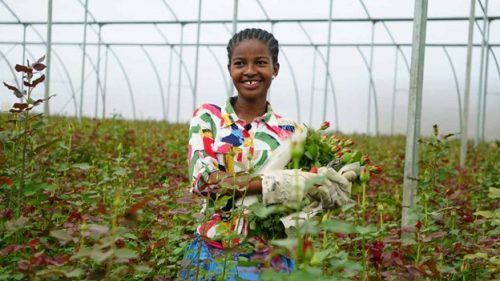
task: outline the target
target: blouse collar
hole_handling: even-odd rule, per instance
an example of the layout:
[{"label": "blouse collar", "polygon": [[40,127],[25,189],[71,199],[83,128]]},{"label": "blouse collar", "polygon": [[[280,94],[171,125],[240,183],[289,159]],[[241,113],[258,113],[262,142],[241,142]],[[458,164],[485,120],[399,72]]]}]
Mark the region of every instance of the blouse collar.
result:
[{"label": "blouse collar", "polygon": [[[246,125],[246,122],[238,117],[235,112],[233,105],[236,100],[237,96],[229,97],[221,111],[222,119],[223,122],[222,127],[226,127],[230,126],[235,123],[238,123],[242,125]],[[278,126],[277,116],[273,111],[271,106],[269,102],[267,102],[267,111],[262,115],[255,118],[252,122],[258,122],[262,121],[266,123],[271,126]]]}]

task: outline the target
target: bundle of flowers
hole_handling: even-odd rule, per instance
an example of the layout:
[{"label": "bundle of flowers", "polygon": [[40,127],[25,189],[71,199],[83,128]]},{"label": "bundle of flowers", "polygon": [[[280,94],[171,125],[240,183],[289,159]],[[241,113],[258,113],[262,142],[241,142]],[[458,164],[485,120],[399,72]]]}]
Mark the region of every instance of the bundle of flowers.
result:
[{"label": "bundle of flowers", "polygon": [[[307,135],[302,141],[292,144],[290,156],[290,149],[284,149],[283,155],[276,155],[277,159],[273,159],[277,162],[288,163],[284,168],[291,169],[297,169],[314,173],[317,173],[320,167],[330,167],[339,172],[346,165],[354,164],[360,167],[355,179],[351,179],[355,186],[361,186],[365,187],[370,177],[370,173],[379,173],[382,171],[381,167],[373,164],[367,154],[364,154],[354,148],[354,141],[335,135],[328,134],[326,131],[330,125],[326,120],[318,130],[308,130]],[[283,236],[285,232],[285,228],[281,222],[283,217],[297,210],[283,204],[279,204],[265,207],[262,203],[257,203],[250,206],[250,230],[265,238],[278,238]],[[305,197],[300,208],[308,206],[311,202]],[[270,166],[280,166],[281,164],[273,165],[271,162]]]}]

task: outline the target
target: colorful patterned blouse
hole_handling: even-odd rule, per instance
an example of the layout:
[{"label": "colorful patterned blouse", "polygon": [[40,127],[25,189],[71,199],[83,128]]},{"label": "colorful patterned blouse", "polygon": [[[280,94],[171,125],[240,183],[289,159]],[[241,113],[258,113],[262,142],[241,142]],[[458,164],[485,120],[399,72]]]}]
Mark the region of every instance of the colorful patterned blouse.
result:
[{"label": "colorful patterned blouse", "polygon": [[[189,176],[191,183],[191,191],[197,194],[206,195],[217,187],[207,184],[210,173],[217,171],[224,171],[232,174],[251,172],[261,166],[271,157],[273,152],[279,145],[292,136],[295,131],[304,130],[301,126],[274,113],[268,103],[267,112],[263,115],[254,119],[249,125],[237,116],[232,105],[237,97],[233,97],[228,100],[223,108],[212,104],[204,104],[195,110],[190,124],[189,135],[188,156]],[[246,235],[248,231],[248,225],[245,219],[241,217],[233,217],[230,221],[225,219],[224,215],[226,208],[222,208],[219,212],[215,213],[210,221],[199,226],[197,232],[203,237],[209,238],[212,246],[223,247],[219,238],[233,232]]]}]

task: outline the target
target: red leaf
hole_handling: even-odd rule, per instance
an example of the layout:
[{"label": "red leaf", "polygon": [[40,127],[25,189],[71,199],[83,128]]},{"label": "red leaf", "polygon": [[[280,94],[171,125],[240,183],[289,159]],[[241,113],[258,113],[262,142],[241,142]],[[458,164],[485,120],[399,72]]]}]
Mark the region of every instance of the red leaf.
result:
[{"label": "red leaf", "polygon": [[36,245],[38,245],[40,241],[39,239],[34,239],[30,241],[29,240],[28,245],[31,249],[32,253],[35,253],[36,250],[35,249]]},{"label": "red leaf", "polygon": [[44,55],[38,59],[34,64],[38,64],[43,62],[45,59],[45,55]]},{"label": "red leaf", "polygon": [[140,202],[133,205],[131,207],[127,212],[129,214],[134,214],[140,209],[144,207],[147,203],[153,199],[152,197],[147,197],[140,201]]},{"label": "red leaf", "polygon": [[22,110],[28,107],[28,104],[26,103],[14,103],[13,108],[17,108],[21,110]]},{"label": "red leaf", "polygon": [[45,80],[45,75],[41,75],[37,80],[36,78],[33,82],[33,86],[31,87],[36,87],[37,85]]},{"label": "red leaf", "polygon": [[14,184],[13,180],[9,178],[4,176],[0,176],[0,185],[5,184],[11,186]]},{"label": "red leaf", "polygon": [[97,212],[101,214],[107,214],[106,208],[105,204],[101,201],[98,204],[98,206],[96,210],[96,212]]},{"label": "red leaf", "polygon": [[66,221],[69,222],[82,221],[82,216],[80,212],[79,211],[75,211],[69,215]]},{"label": "red leaf", "polygon": [[35,106],[36,106],[44,101],[43,99],[39,99],[33,102],[34,107]]},{"label": "red leaf", "polygon": [[415,226],[417,230],[417,231],[421,231],[420,230],[422,226],[422,222],[419,220],[418,219],[415,225]]},{"label": "red leaf", "polygon": [[17,72],[32,73],[33,69],[30,67],[22,65],[16,64],[15,69]]},{"label": "red leaf", "polygon": [[118,248],[123,248],[125,247],[125,243],[123,238],[117,238],[119,239],[115,240],[115,246]]},{"label": "red leaf", "polygon": [[12,244],[7,246],[0,251],[0,254],[3,256],[10,255],[8,254],[14,253],[20,250],[25,248],[25,246],[21,245],[16,245]]},{"label": "red leaf", "polygon": [[46,67],[47,66],[41,63],[34,63],[36,64],[32,64],[34,65],[32,66],[35,70],[40,71],[44,70]]},{"label": "red leaf", "polygon": [[30,267],[30,262],[26,260],[21,260],[17,262],[17,266],[20,271],[27,271]]},{"label": "red leaf", "polygon": [[10,90],[14,91],[15,96],[18,98],[22,98],[23,96],[23,95],[19,90],[18,88],[17,90],[17,87],[10,85],[4,82],[2,83]]},{"label": "red leaf", "polygon": [[447,233],[443,231],[438,231],[440,232],[435,232],[428,235],[427,234],[427,238],[432,239],[430,240],[444,237],[448,234]]},{"label": "red leaf", "polygon": [[10,108],[9,112],[14,113],[21,113],[22,111],[21,110],[11,109]]}]

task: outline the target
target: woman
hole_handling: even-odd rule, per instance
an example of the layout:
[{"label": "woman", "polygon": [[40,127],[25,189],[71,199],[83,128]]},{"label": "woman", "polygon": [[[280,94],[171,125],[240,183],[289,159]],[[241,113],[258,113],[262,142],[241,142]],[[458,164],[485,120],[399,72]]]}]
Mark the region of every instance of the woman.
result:
[{"label": "woman", "polygon": [[[189,133],[188,161],[192,192],[208,198],[207,207],[213,206],[214,200],[222,195],[232,195],[225,208],[215,209],[213,215],[198,227],[195,239],[188,248],[183,264],[188,264],[181,274],[182,279],[195,280],[209,280],[213,279],[234,280],[258,280],[261,270],[268,267],[281,271],[291,271],[294,267],[294,262],[289,258],[282,256],[269,257],[270,251],[263,240],[257,237],[248,237],[248,223],[243,212],[234,212],[230,215],[234,198],[249,195],[262,194],[262,178],[251,176],[251,172],[262,166],[272,155],[274,150],[292,137],[296,133],[303,130],[301,125],[275,114],[267,100],[267,94],[274,78],[278,75],[280,66],[278,60],[279,45],[273,35],[262,29],[245,29],[234,35],[227,45],[228,60],[228,70],[238,95],[229,99],[223,107],[211,104],[203,104],[193,112]],[[247,266],[242,266],[243,261],[247,261]]]}]

